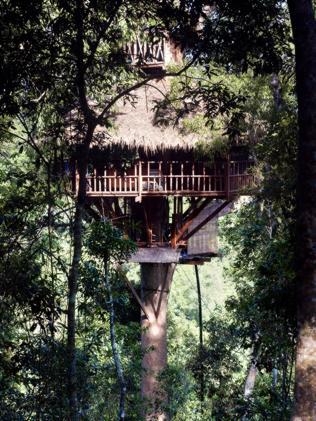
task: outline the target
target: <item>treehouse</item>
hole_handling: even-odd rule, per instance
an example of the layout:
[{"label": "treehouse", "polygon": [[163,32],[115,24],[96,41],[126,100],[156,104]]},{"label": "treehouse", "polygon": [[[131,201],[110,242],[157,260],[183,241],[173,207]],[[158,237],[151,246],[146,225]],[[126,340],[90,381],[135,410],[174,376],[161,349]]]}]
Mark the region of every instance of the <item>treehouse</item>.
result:
[{"label": "treehouse", "polygon": [[[86,192],[89,203],[93,204],[116,224],[122,228],[137,243],[139,248],[147,248],[133,257],[133,261],[156,262],[161,260],[162,251],[158,252],[157,248],[171,248],[177,252],[164,253],[165,259],[168,254],[175,263],[206,259],[217,254],[216,229],[216,219],[239,194],[246,192],[253,183],[253,177],[251,173],[252,161],[247,155],[245,148],[239,146],[231,148],[229,156],[207,161],[207,157],[196,158],[192,149],[183,150],[179,146],[173,150],[160,147],[154,149],[134,146],[128,150],[127,145],[112,145],[112,155],[114,148],[121,159],[111,155],[109,150],[92,149],[91,154],[91,163],[88,170],[86,186]],[[165,222],[161,228],[155,227],[155,219],[161,220],[162,216]],[[78,176],[74,188],[78,190]],[[158,211],[163,213],[158,216]]]},{"label": "treehouse", "polygon": [[[212,158],[206,153],[199,149],[201,144],[211,144],[212,140],[193,133],[184,132],[181,127],[175,128],[173,123],[169,121],[169,114],[159,106],[170,91],[170,79],[162,78],[161,75],[149,83],[133,92],[130,100],[121,100],[113,114],[113,131],[107,134],[103,127],[97,127],[95,143],[90,152],[90,163],[87,174],[86,193],[89,202],[121,228],[137,243],[139,250],[131,259],[136,262],[160,263],[164,262],[185,263],[197,261],[202,262],[217,254],[217,217],[228,209],[229,203],[241,193],[246,191],[253,184],[253,176],[250,171],[253,163],[245,146],[233,144],[228,153],[216,155]],[[180,62],[179,48],[175,47],[170,40],[161,38],[153,45],[137,40],[126,47],[127,60],[147,72],[157,71],[162,73],[168,63]],[[73,190],[78,191],[79,176],[74,173]],[[161,226],[157,227],[157,221],[165,221]]]},{"label": "treehouse", "polygon": [[[211,138],[202,139],[197,133],[189,133],[181,127],[170,123],[168,115],[158,107],[170,90],[170,80],[161,76],[169,59],[175,61],[179,60],[179,51],[165,40],[150,46],[137,40],[126,47],[127,58],[132,65],[140,66],[145,73],[156,72],[159,76],[136,90],[128,100],[121,99],[113,113],[113,130],[107,133],[103,127],[96,127],[95,141],[89,152],[90,162],[86,177],[86,204],[92,213],[109,219],[138,244],[138,250],[131,258],[132,262],[141,263],[141,296],[128,284],[141,308],[141,315],[143,359],[142,396],[153,403],[146,419],[166,419],[162,409],[157,409],[155,401],[167,399],[161,392],[157,376],[165,368],[167,360],[167,301],[176,264],[200,264],[218,254],[217,237],[217,218],[231,209],[232,202],[240,195],[246,193],[253,184],[254,178],[251,171],[253,163],[246,146],[232,143],[226,153],[205,154],[199,146],[201,142],[208,145],[212,143]],[[78,193],[79,179],[75,164],[73,168],[73,192]]]}]

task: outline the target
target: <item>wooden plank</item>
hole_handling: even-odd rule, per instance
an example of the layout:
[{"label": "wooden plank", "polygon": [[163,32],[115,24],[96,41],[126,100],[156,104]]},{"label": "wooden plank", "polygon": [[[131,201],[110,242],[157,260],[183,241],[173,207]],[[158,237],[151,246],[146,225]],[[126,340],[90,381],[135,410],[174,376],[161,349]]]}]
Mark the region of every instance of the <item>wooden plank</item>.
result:
[{"label": "wooden plank", "polygon": [[146,248],[139,248],[136,253],[135,253],[129,258],[130,262],[139,263],[178,263],[180,259],[181,254],[179,250],[176,250],[169,247],[148,247]]},{"label": "wooden plank", "polygon": [[[217,254],[218,250],[218,243],[217,238],[218,234],[217,225],[217,217],[223,213],[221,213],[206,224],[187,241],[187,255],[199,255],[207,253],[212,253]],[[200,213],[194,220],[188,229],[188,232],[192,231],[195,227],[201,223],[212,211],[218,207],[219,203],[218,202],[214,203],[212,201],[207,207],[203,209]]]}]

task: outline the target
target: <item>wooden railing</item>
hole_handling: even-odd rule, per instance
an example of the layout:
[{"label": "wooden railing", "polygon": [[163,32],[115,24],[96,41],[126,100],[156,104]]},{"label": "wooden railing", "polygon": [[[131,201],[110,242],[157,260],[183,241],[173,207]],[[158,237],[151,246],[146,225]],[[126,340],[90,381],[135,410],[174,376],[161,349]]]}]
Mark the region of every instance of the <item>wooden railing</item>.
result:
[{"label": "wooden railing", "polygon": [[229,177],[228,186],[227,190],[228,190],[230,194],[234,194],[246,189],[249,189],[254,183],[254,177],[250,170],[253,167],[254,163],[253,161],[230,161],[229,168]]},{"label": "wooden railing", "polygon": [[[197,196],[224,197],[226,198],[252,186],[254,182],[254,177],[251,173],[250,170],[253,165],[253,161],[238,161],[222,162],[214,164],[211,168],[202,164],[171,161],[167,163],[152,161],[141,161],[127,172],[120,173],[117,169],[105,170],[101,173],[95,169],[91,173],[87,175],[87,196],[94,197],[130,197],[153,196],[163,196],[167,195],[176,196]],[[76,178],[76,192],[78,188],[78,175]]]},{"label": "wooden railing", "polygon": [[165,42],[163,38],[160,38],[157,42],[153,42],[141,41],[138,37],[135,42],[129,43],[126,46],[125,50],[128,60],[132,65],[155,66],[162,66],[165,61]]}]

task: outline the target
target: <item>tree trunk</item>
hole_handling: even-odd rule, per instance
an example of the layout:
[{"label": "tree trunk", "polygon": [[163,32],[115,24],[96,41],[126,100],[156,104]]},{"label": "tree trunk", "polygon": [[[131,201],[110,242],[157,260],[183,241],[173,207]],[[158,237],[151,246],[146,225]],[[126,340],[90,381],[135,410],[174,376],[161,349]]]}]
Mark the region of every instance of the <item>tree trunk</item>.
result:
[{"label": "tree trunk", "polygon": [[252,361],[248,370],[244,388],[244,397],[247,399],[249,399],[253,393],[255,385],[257,375],[258,371],[257,367],[257,363],[256,361]]},{"label": "tree trunk", "polygon": [[142,365],[143,371],[141,392],[146,405],[145,414],[146,420],[165,420],[168,418],[163,408],[167,400],[167,395],[159,381],[159,374],[166,368],[167,360],[167,311],[168,297],[175,266],[175,264],[163,264],[145,263],[141,265],[142,299],[144,308],[149,318],[148,320],[143,312],[141,317],[142,337],[142,346],[143,356]]},{"label": "tree trunk", "polygon": [[245,382],[244,389],[244,397],[246,404],[244,415],[242,417],[242,421],[247,421],[248,417],[249,408],[255,385],[258,373],[258,369],[257,367],[261,349],[261,342],[257,339],[254,344],[253,350],[252,352],[250,365],[248,371]]},{"label": "tree trunk", "polygon": [[107,261],[105,258],[104,264],[105,280],[105,284],[108,296],[108,305],[110,320],[110,329],[111,347],[117,375],[119,383],[120,391],[120,401],[119,406],[118,421],[123,421],[125,418],[125,406],[126,388],[126,384],[125,380],[122,366],[118,346],[116,341],[115,326],[115,315],[111,284],[108,273],[107,265]]},{"label": "tree trunk", "polygon": [[86,146],[81,152],[78,162],[79,184],[73,228],[73,254],[72,263],[68,279],[68,309],[67,314],[68,318],[67,335],[68,378],[69,415],[72,421],[77,421],[79,418],[77,388],[76,350],[76,342],[75,338],[76,332],[76,319],[75,315],[76,307],[76,298],[79,273],[79,267],[81,258],[82,246],[82,224],[84,209],[86,194],[86,177],[89,146]]},{"label": "tree trunk", "polygon": [[313,8],[312,0],[288,0],[295,46],[296,60],[296,85],[298,104],[299,143],[298,162],[297,211],[297,238],[298,320],[298,339],[296,360],[295,387],[295,407],[293,420],[316,420],[316,414],[316,122],[316,25]]}]

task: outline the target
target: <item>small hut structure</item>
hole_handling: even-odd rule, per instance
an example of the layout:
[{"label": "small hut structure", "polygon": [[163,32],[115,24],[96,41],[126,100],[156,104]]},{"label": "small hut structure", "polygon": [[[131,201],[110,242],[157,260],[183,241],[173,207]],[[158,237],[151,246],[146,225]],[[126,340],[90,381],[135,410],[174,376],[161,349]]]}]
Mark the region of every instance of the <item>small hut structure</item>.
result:
[{"label": "small hut structure", "polygon": [[[138,244],[138,251],[130,260],[141,264],[141,297],[136,297],[141,304],[142,345],[144,352],[142,389],[143,397],[152,402],[165,399],[158,387],[157,375],[165,368],[167,360],[167,344],[166,337],[168,297],[176,264],[202,263],[217,254],[217,216],[228,209],[232,200],[245,188],[251,185],[253,178],[248,171],[252,164],[248,157],[246,149],[238,146],[232,148],[228,156],[210,161],[208,156],[197,158],[194,147],[200,139],[193,135],[184,135],[172,126],[160,126],[155,106],[168,93],[169,81],[160,77],[169,62],[179,62],[182,54],[166,39],[155,45],[142,44],[139,39],[133,44],[127,45],[127,53],[132,64],[142,66],[145,71],[157,74],[157,79],[134,92],[135,102],[121,102],[117,108],[114,123],[116,127],[110,138],[105,139],[91,150],[91,162],[87,178],[87,196],[89,203],[123,229]],[[151,409],[150,415],[155,414],[158,419],[165,419],[159,410]],[[78,179],[74,173],[74,190],[78,190]]]}]

